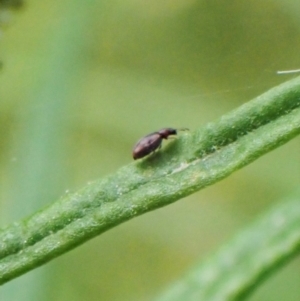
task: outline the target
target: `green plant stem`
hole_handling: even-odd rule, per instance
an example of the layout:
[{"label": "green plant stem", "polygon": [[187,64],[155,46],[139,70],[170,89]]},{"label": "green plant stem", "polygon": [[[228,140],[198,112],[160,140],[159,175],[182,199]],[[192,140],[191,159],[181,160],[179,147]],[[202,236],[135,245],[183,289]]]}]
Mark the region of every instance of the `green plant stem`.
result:
[{"label": "green plant stem", "polygon": [[300,133],[300,78],[296,78],[269,91],[234,111],[224,116],[218,121],[192,133],[186,133],[163,150],[149,157],[124,167],[112,175],[91,184],[74,194],[67,196],[24,220],[7,227],[0,232],[0,283],[4,283],[38,266],[73,248],[93,237],[127,220],[144,213],[169,204],[198,190],[220,180],[266,153],[288,141]]},{"label": "green plant stem", "polygon": [[183,277],[157,299],[157,301],[214,301],[218,300],[229,301],[241,301],[251,293],[269,274],[294,257],[300,250],[300,195],[286,200],[268,212],[236,237],[211,258],[196,267]]}]

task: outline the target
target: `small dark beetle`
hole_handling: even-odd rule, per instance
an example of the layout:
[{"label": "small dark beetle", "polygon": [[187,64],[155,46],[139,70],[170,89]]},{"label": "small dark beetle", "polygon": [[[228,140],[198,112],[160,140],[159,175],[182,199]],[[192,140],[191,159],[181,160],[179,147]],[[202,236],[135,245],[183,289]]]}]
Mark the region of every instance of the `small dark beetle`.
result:
[{"label": "small dark beetle", "polygon": [[136,144],[133,149],[133,157],[135,160],[141,158],[142,158],[149,154],[153,152],[157,149],[161,147],[161,144],[163,139],[167,139],[171,135],[177,135],[177,130],[172,128],[164,128],[156,132],[151,133],[140,139]]}]

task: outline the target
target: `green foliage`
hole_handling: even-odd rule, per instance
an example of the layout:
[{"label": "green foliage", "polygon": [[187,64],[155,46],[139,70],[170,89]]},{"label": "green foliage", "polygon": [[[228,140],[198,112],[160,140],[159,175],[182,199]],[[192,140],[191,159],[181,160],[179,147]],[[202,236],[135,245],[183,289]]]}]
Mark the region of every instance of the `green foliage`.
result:
[{"label": "green foliage", "polygon": [[202,264],[202,263],[197,266],[184,277],[177,282],[156,301],[191,301],[195,300],[202,301],[211,301],[220,300],[233,301],[244,300],[248,295],[281,266],[298,254],[300,250],[300,196],[296,195],[284,201],[268,212],[258,220],[242,232],[233,240],[229,242],[216,254]]},{"label": "green foliage", "polygon": [[[216,182],[275,148],[288,141],[300,133],[300,76],[269,91],[223,117],[218,121],[196,131],[184,134],[177,140],[169,144],[165,150],[122,168],[114,174],[90,184],[76,193],[63,198],[28,218],[3,229],[0,234],[0,282],[4,283],[28,271],[37,267],[99,234],[131,218],[171,203],[200,189]],[[275,237],[280,247],[272,246],[272,262],[267,264],[260,258],[258,262],[266,266],[258,268],[264,272],[250,276],[253,284],[265,273],[294,252],[300,238],[296,228],[296,241],[292,245],[286,236]],[[243,273],[248,275],[247,262],[256,259],[256,255],[248,256]],[[235,291],[242,291],[244,287],[250,287],[244,282]],[[233,242],[234,249],[241,247],[239,242]],[[252,239],[243,235],[242,242]],[[286,249],[285,255],[280,253],[282,248]],[[224,291],[225,297],[227,293],[227,286]],[[221,290],[215,294],[224,294]],[[289,218],[285,215],[284,220]]]},{"label": "green foliage", "polygon": [[[5,283],[26,272],[32,271],[0,288],[0,300],[40,300],[147,300],[161,289],[162,284],[180,276],[185,268],[200,257],[202,261],[161,295],[158,300],[242,300],[257,290],[250,300],[294,300],[300,293],[297,261],[286,265],[299,252],[299,194],[289,196],[206,260],[202,259],[265,208],[299,186],[299,140],[295,139],[267,156],[261,157],[299,134],[299,118],[300,82],[297,78],[273,89],[212,123],[204,125],[284,80],[285,75],[277,75],[276,71],[298,68],[299,3],[295,0],[279,3],[270,1],[267,6],[262,3],[191,1],[81,1],[24,1],[25,9],[16,14],[8,8],[17,8],[24,2],[17,0],[0,1],[1,50],[0,121],[0,223],[9,226],[0,230],[0,283]],[[125,165],[131,158],[130,150],[135,139],[147,133],[165,126],[191,128],[190,132],[181,132],[176,139],[164,143],[160,151],[142,160]],[[59,256],[111,228],[115,228],[65,256]],[[143,214],[189,196],[185,200],[151,213]],[[226,177],[224,181],[198,193],[193,193]],[[115,226],[138,215],[144,215],[119,227]],[[90,183],[76,193],[69,193],[86,183]],[[251,162],[246,169],[227,176]],[[62,199],[43,208],[62,194]],[[282,266],[287,266],[274,276],[275,271]],[[94,182],[87,182],[98,177],[104,177]],[[34,269],[51,260],[50,264]]]}]

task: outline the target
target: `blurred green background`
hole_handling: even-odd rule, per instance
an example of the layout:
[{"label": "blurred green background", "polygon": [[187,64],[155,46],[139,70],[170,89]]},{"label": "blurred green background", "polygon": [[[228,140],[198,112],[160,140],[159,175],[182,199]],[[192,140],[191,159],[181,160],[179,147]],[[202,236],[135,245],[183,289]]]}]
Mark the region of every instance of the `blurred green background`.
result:
[{"label": "blurred green background", "polygon": [[[0,74],[0,227],[22,218],[66,194],[71,193],[95,179],[114,172],[123,165],[130,163],[132,145],[143,135],[166,126],[196,128],[219,117],[272,87],[291,78],[293,75],[276,75],[277,70],[300,69],[300,4],[298,0],[239,1],[217,0],[167,0],[163,1],[121,0],[102,1],[54,0],[28,0],[21,9],[12,12],[1,10],[2,33],[0,58],[3,64]],[[252,220],[282,197],[291,193],[299,186],[300,174],[299,137],[219,183],[167,207],[144,215],[119,226],[40,268],[6,284],[0,290],[0,300],[39,300],[105,301],[150,300],[199,260],[203,260]],[[281,270],[251,296],[250,300],[300,300],[300,260],[295,260]]]}]

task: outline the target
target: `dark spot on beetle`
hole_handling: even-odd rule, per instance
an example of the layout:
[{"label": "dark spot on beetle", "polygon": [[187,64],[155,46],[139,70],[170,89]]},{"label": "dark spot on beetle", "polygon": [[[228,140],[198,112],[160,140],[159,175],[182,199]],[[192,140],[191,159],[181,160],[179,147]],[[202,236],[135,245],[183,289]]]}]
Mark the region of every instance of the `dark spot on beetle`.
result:
[{"label": "dark spot on beetle", "polygon": [[[142,158],[153,152],[161,147],[161,144],[163,139],[167,139],[171,135],[177,135],[177,130],[173,128],[164,128],[160,130],[149,134],[140,139],[136,144],[133,149],[133,156],[134,160]],[[181,129],[184,130],[186,129]]]}]

